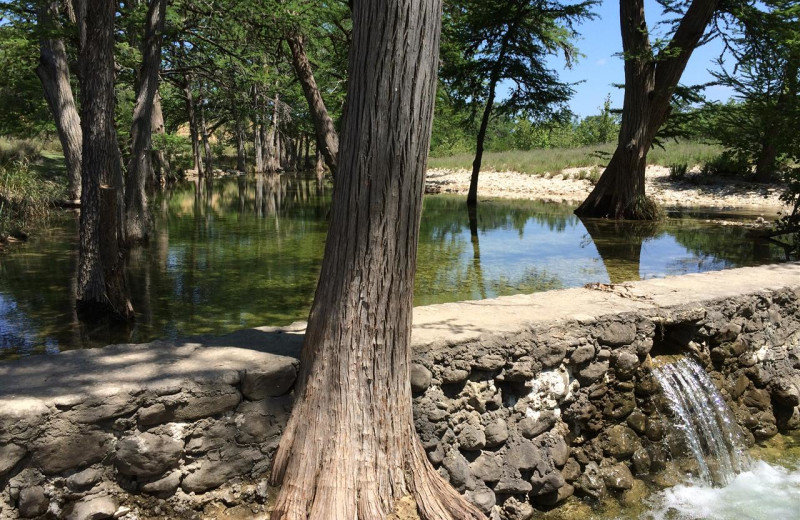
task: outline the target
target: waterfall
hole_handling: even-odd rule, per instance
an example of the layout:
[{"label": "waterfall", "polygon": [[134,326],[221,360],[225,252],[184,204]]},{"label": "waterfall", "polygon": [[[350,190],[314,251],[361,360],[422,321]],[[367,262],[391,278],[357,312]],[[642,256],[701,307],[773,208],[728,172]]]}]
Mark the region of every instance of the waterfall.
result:
[{"label": "waterfall", "polygon": [[685,358],[677,362],[664,365],[654,369],[654,374],[660,384],[670,408],[675,415],[676,427],[682,434],[689,450],[698,463],[701,483],[708,486],[724,486],[732,482],[736,475],[750,467],[751,461],[744,445],[741,432],[729,408],[704,370],[693,360]]}]

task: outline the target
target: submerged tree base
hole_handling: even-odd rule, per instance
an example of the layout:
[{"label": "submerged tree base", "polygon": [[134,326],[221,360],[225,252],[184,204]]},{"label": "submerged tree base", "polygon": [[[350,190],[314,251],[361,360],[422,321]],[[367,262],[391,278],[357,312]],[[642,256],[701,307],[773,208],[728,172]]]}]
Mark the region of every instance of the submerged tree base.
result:
[{"label": "submerged tree base", "polygon": [[663,219],[665,215],[663,209],[652,198],[645,196],[635,197],[632,201],[626,202],[612,195],[605,195],[597,200],[591,196],[578,207],[574,213],[581,218],[608,218],[620,220],[644,220],[655,221]]}]

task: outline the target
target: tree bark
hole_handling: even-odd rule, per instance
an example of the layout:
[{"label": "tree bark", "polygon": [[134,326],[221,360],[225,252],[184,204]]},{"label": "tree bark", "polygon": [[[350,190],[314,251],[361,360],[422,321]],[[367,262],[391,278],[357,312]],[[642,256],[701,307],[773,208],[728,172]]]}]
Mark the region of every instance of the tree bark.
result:
[{"label": "tree bark", "polygon": [[92,320],[107,317],[125,320],[133,320],[133,311],[125,282],[124,263],[120,248],[121,240],[118,219],[118,189],[112,186],[115,182],[118,149],[114,121],[114,17],[116,4],[108,2],[95,2],[87,9],[85,18],[86,40],[80,55],[81,98],[83,143],[82,152],[82,182],[79,255],[78,310],[83,319]]},{"label": "tree bark", "polygon": [[65,46],[62,40],[54,37],[53,33],[61,26],[58,22],[60,1],[56,0],[43,0],[38,8],[38,24],[42,34],[40,41],[40,59],[36,72],[41,81],[47,102],[54,119],[56,128],[65,158],[68,180],[68,197],[72,202],[81,198],[81,174],[82,134],[80,118],[76,106],[71,86],[68,62]]},{"label": "tree bark", "polygon": [[[171,165],[166,153],[162,150],[153,150],[152,155],[154,177],[152,179],[152,184],[149,188],[151,192],[158,188],[163,188],[170,176]],[[151,133],[154,135],[161,135],[166,134],[160,95],[157,93],[154,99],[151,123]]]},{"label": "tree bark", "polygon": [[246,171],[246,161],[245,138],[245,128],[243,119],[240,116],[236,121],[236,125],[235,129],[236,133],[237,151],[237,160],[236,169],[241,172]]},{"label": "tree bark", "polygon": [[302,351],[294,409],[274,458],[272,482],[280,487],[272,519],[385,519],[401,496],[413,494],[423,519],[482,518],[429,464],[414,429],[409,378],[412,299],[425,170],[435,95],[441,0],[356,0],[353,7],[353,41],[349,57],[348,113],[345,118],[339,171],[342,181],[337,184],[321,273]]},{"label": "tree bark", "polygon": [[203,165],[203,170],[207,179],[213,179],[213,159],[206,119],[205,114],[205,107],[202,89],[202,86],[201,89],[198,101],[200,118],[199,123],[200,124],[199,129],[202,139],[202,143],[204,152]]},{"label": "tree bark", "polygon": [[327,165],[334,176],[337,170],[339,147],[339,138],[332,120],[329,115],[315,80],[305,49],[302,35],[295,33],[286,34],[286,39],[289,45],[292,55],[294,69],[303,89],[304,94],[308,103],[312,120],[317,136],[317,141],[322,145],[321,150]]},{"label": "tree bark", "polygon": [[473,166],[467,200],[467,206],[475,206],[477,203],[477,194],[478,182],[484,147],[484,143],[490,117],[495,99],[496,86],[498,82],[502,63],[506,53],[508,38],[508,32],[506,32],[501,43],[501,47],[498,59],[496,64],[490,75],[486,105],[483,114],[477,138],[475,158],[473,162]]},{"label": "tree bark", "polygon": [[198,178],[202,178],[204,173],[200,147],[199,135],[197,117],[192,89],[190,76],[187,73],[184,77],[183,86],[184,98],[186,105],[193,156],[194,168],[196,170]]},{"label": "tree bark", "polygon": [[132,144],[132,152],[128,167],[125,193],[126,199],[126,239],[131,244],[145,242],[149,240],[152,217],[149,210],[147,196],[147,184],[154,176],[152,157],[152,130],[154,101],[158,93],[159,74],[161,62],[161,48],[167,0],[150,0],[145,25],[144,38],[142,42],[142,63],[139,73],[136,100],[131,128]]},{"label": "tree bark", "polygon": [[625,91],[621,127],[616,150],[606,169],[588,197],[575,212],[578,216],[645,220],[659,218],[660,212],[655,203],[645,195],[645,172],[648,153],[657,132],[669,116],[671,98],[693,51],[697,46],[718,5],[718,0],[693,0],[679,24],[669,44],[655,56],[649,38],[644,9],[644,0],[620,0],[620,20],[625,62]]}]

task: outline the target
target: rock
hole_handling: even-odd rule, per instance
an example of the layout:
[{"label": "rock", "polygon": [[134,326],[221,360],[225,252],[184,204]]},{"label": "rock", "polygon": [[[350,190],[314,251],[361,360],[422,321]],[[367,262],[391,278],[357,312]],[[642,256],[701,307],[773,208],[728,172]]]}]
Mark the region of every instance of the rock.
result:
[{"label": "rock", "polygon": [[518,424],[519,432],[526,438],[531,439],[551,429],[555,424],[557,420],[555,414],[551,411],[547,410],[538,414],[538,417],[524,417]]},{"label": "rock", "polygon": [[45,495],[43,486],[32,486],[21,489],[19,494],[18,505],[19,514],[23,518],[34,518],[42,515],[48,510],[49,504],[49,500]]},{"label": "rock", "polygon": [[621,380],[627,380],[631,378],[639,365],[639,360],[637,355],[626,351],[622,351],[617,356],[614,367],[617,378]]},{"label": "rock", "polygon": [[[227,383],[219,383],[212,385],[206,385],[182,392],[178,389],[179,394],[175,397],[169,395],[167,403],[157,403],[139,410],[138,417],[139,425],[146,427],[173,421],[179,422],[196,420],[217,415],[235,409],[241,400],[242,396],[237,389]],[[251,383],[253,392],[267,391],[271,388],[267,382],[261,381],[261,386],[257,386],[258,378],[253,376]]]},{"label": "rock", "polygon": [[630,428],[640,435],[644,433],[646,429],[646,423],[647,417],[639,410],[635,410],[627,417],[627,423]]},{"label": "rock", "polygon": [[27,453],[26,449],[16,444],[0,445],[0,479],[11,471]]},{"label": "rock", "polygon": [[175,470],[164,477],[156,481],[145,483],[140,486],[141,491],[148,494],[166,497],[170,496],[176,492],[180,484],[182,475],[180,470]]},{"label": "rock", "polygon": [[122,392],[114,395],[105,397],[100,400],[95,399],[91,399],[78,405],[70,412],[65,415],[75,422],[86,424],[95,424],[125,415],[133,413],[137,408],[137,404],[130,394],[126,392]]},{"label": "rock", "polygon": [[567,461],[569,457],[570,449],[563,436],[559,435],[553,435],[548,443],[548,447],[550,456],[557,467],[562,467]]},{"label": "rock", "polygon": [[589,361],[594,358],[595,354],[595,347],[592,345],[586,345],[579,347],[572,353],[570,357],[570,361],[574,364],[582,364]]},{"label": "rock", "polygon": [[184,445],[182,441],[178,441],[167,435],[157,435],[150,433],[143,433],[123,438],[118,442],[115,457],[115,466],[121,474],[143,478],[149,478],[162,475],[168,470],[176,467],[181,456]]},{"label": "rock", "polygon": [[800,404],[800,391],[797,386],[796,386],[787,380],[779,380],[775,385],[772,391],[772,395],[778,404],[788,407],[794,407]]},{"label": "rock", "polygon": [[534,474],[530,480],[532,487],[532,495],[542,495],[551,493],[557,490],[566,484],[566,482],[561,473],[557,470],[552,470],[550,471],[546,471],[544,475],[540,476],[538,472],[534,472]]},{"label": "rock", "polygon": [[297,361],[292,358],[280,356],[273,356],[268,364],[259,366],[257,370],[246,370],[242,382],[242,393],[248,400],[257,401],[271,397],[277,397],[288,393],[293,386],[297,377]]},{"label": "rock", "polygon": [[634,469],[636,475],[645,475],[649,474],[651,465],[651,459],[649,454],[647,450],[643,448],[638,448],[634,453],[632,457],[632,461]]},{"label": "rock", "polygon": [[619,463],[611,466],[601,467],[600,472],[604,483],[607,488],[622,490],[632,489],[633,485],[634,479],[628,467],[623,463]]},{"label": "rock", "polygon": [[503,501],[501,518],[512,520],[531,520],[537,511],[526,501],[521,501],[512,496]]},{"label": "rock", "polygon": [[496,497],[494,492],[486,486],[481,486],[475,490],[469,491],[465,494],[466,498],[483,512],[488,515],[496,503]]},{"label": "rock", "polygon": [[518,382],[525,382],[533,378],[536,372],[532,359],[526,359],[514,363],[502,373],[505,381]]},{"label": "rock", "polygon": [[620,501],[624,506],[631,507],[635,507],[641,505],[647,497],[649,492],[645,483],[640,480],[634,480],[632,487],[626,490],[621,494]]},{"label": "rock", "polygon": [[572,482],[576,480],[580,477],[581,473],[581,468],[579,463],[573,458],[569,458],[561,471],[562,475],[568,482]]},{"label": "rock", "polygon": [[636,339],[636,326],[632,323],[628,323],[612,322],[602,327],[598,333],[597,339],[599,343],[611,346],[630,345]]},{"label": "rock", "polygon": [[750,388],[742,395],[742,402],[744,405],[759,411],[764,410],[771,410],[771,406],[770,395],[766,390],[754,388]]},{"label": "rock", "polygon": [[488,354],[490,355],[481,356],[474,360],[472,367],[475,369],[485,371],[493,371],[498,370],[504,367],[506,363],[506,359],[500,355],[494,354]]},{"label": "rock", "polygon": [[637,449],[638,439],[634,431],[627,426],[619,425],[615,425],[608,429],[605,436],[604,451],[609,455],[619,460],[625,460],[630,458]]},{"label": "rock", "polygon": [[648,439],[655,442],[659,441],[663,438],[664,434],[664,427],[661,421],[652,417],[647,419],[647,424],[645,434]]},{"label": "rock", "polygon": [[242,450],[236,449],[223,450],[218,459],[206,458],[199,460],[199,467],[185,477],[181,483],[181,488],[186,492],[202,493],[220,486],[233,478],[250,473],[255,462],[263,458],[259,450],[250,448]]},{"label": "rock", "polygon": [[473,476],[478,479],[490,483],[499,481],[502,476],[503,470],[503,462],[501,458],[489,453],[482,453],[475,461],[470,464],[470,471]]},{"label": "rock", "polygon": [[412,363],[410,370],[410,379],[412,391],[419,393],[424,392],[430,386],[432,378],[432,373],[425,367],[416,363]]},{"label": "rock", "polygon": [[16,441],[22,444],[26,441],[35,439],[40,433],[40,429],[50,411],[47,405],[39,399],[15,396],[11,399],[0,400],[0,446],[9,442]]},{"label": "rock", "polygon": [[599,501],[603,499],[607,492],[604,482],[600,474],[600,470],[595,462],[590,462],[586,467],[584,472],[577,481],[576,487],[580,490],[583,495],[587,496]]},{"label": "rock", "polygon": [[729,322],[721,327],[718,332],[716,336],[717,341],[723,342],[732,341],[741,333],[742,329],[741,325],[731,322]]},{"label": "rock", "polygon": [[156,403],[151,406],[140,408],[138,414],[138,423],[143,426],[148,426],[165,423],[173,418],[172,412],[167,410],[166,406],[162,403]]},{"label": "rock", "polygon": [[499,419],[486,426],[484,431],[485,435],[485,446],[491,448],[501,445],[506,442],[509,436],[508,427],[506,421],[502,419]]},{"label": "rock", "polygon": [[601,362],[595,362],[584,368],[579,371],[579,380],[582,385],[588,385],[598,380],[605,375],[609,367],[608,361],[603,361]]},{"label": "rock", "polygon": [[548,341],[544,347],[539,350],[537,360],[541,363],[543,367],[548,368],[556,366],[560,364],[565,359],[567,350],[567,344],[562,341]]},{"label": "rock", "polygon": [[525,440],[510,447],[507,453],[506,460],[511,466],[521,471],[530,470],[536,467],[543,462],[542,455],[538,447],[530,441]]},{"label": "rock", "polygon": [[102,471],[94,468],[88,468],[84,470],[74,474],[67,478],[66,483],[69,490],[73,492],[81,492],[89,490],[102,479]]},{"label": "rock", "polygon": [[57,474],[70,469],[88,466],[104,459],[112,445],[113,439],[110,435],[97,431],[91,431],[79,433],[69,433],[53,431],[50,436],[43,438],[39,447],[34,452],[34,463],[38,465],[42,472],[47,475]]},{"label": "rock", "polygon": [[236,437],[237,442],[244,444],[262,443],[269,439],[278,437],[286,424],[290,415],[293,401],[290,395],[264,399],[259,401],[243,401],[236,409],[236,424],[237,428]]},{"label": "rock", "polygon": [[448,367],[442,371],[441,378],[443,384],[456,384],[461,383],[467,380],[470,374],[467,370]]},{"label": "rock", "polygon": [[743,373],[739,373],[734,384],[733,390],[731,394],[734,399],[738,399],[746,390],[750,386],[750,381]]},{"label": "rock", "polygon": [[638,379],[635,389],[635,393],[638,395],[645,396],[654,394],[659,391],[660,386],[657,380],[652,373],[647,373],[642,377]]},{"label": "rock", "polygon": [[66,520],[101,520],[113,518],[118,508],[118,503],[112,496],[98,496],[85,499],[73,505],[71,511],[66,515]]},{"label": "rock", "polygon": [[480,450],[486,446],[486,440],[484,432],[480,429],[471,425],[466,425],[458,435],[458,440],[460,448],[466,451],[473,451]]},{"label": "rock", "polygon": [[569,484],[565,484],[555,491],[534,497],[534,501],[538,504],[550,507],[557,505],[573,495],[575,490],[574,486]]},{"label": "rock", "polygon": [[532,490],[532,486],[529,482],[517,477],[510,477],[506,476],[501,478],[494,488],[495,493],[502,494],[526,494]]},{"label": "rock", "polygon": [[450,482],[456,490],[463,491],[471,480],[470,469],[468,462],[456,449],[451,449],[442,461],[442,467],[447,470]]}]

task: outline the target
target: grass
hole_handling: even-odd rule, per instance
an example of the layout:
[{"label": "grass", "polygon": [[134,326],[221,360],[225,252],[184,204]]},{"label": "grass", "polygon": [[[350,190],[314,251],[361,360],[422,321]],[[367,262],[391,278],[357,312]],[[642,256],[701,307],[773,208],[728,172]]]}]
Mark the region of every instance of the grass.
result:
[{"label": "grass", "polygon": [[[488,152],[483,155],[482,171],[512,171],[534,175],[551,176],[559,173],[563,170],[569,168],[597,166],[603,168],[614,152],[615,144],[567,148],[540,149],[524,151]],[[691,166],[704,164],[722,152],[720,145],[682,141],[676,142],[671,141],[664,144],[664,149],[657,147],[651,150],[648,155],[648,164],[667,166],[678,163],[685,163]],[[471,169],[474,156],[470,154],[460,154],[448,157],[429,158],[428,163],[429,168],[456,169]]]},{"label": "grass", "polygon": [[0,138],[0,243],[9,237],[24,238],[35,228],[44,224],[55,202],[64,198],[66,183],[64,177],[63,159],[52,152],[44,152],[41,143],[27,140]]}]

